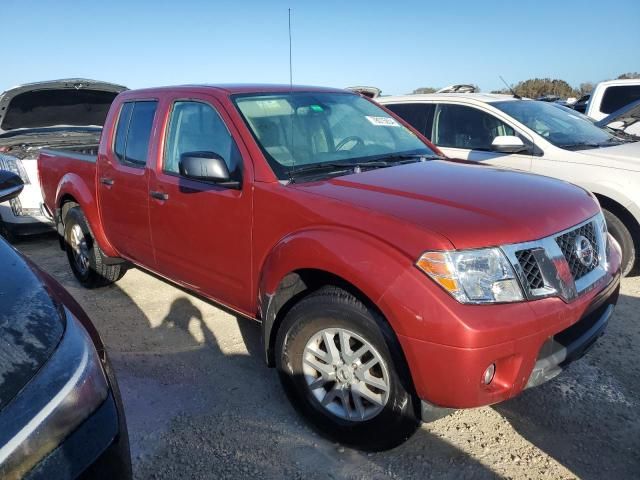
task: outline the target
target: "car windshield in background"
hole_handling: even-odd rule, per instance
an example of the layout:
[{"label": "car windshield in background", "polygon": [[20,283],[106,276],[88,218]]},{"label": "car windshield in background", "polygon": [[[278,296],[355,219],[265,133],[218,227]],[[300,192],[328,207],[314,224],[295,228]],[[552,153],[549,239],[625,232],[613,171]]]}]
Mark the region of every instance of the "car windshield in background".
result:
[{"label": "car windshield in background", "polygon": [[280,179],[291,179],[296,173],[314,171],[314,166],[339,168],[360,165],[367,162],[372,166],[387,166],[383,161],[421,156],[435,156],[434,152],[413,133],[376,105],[356,95],[344,93],[302,92],[234,96],[235,103],[260,146],[273,170]]},{"label": "car windshield in background", "polygon": [[493,102],[492,105],[511,116],[537,133],[553,144],[559,147],[574,150],[609,146],[623,141],[605,130],[595,125],[586,117],[578,112],[556,106],[546,102],[525,100]]}]

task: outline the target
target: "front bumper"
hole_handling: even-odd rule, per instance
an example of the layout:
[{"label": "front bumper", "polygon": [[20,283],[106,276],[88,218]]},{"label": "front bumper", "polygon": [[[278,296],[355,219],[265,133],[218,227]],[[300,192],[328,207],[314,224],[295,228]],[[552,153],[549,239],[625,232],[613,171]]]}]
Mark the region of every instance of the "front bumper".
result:
[{"label": "front bumper", "polygon": [[[526,388],[540,384],[558,374],[566,365],[586,352],[603,332],[618,298],[620,279],[620,250],[615,243],[611,250],[605,274],[593,288],[571,301],[565,301],[557,297],[508,304],[478,305],[459,304],[441,289],[429,282],[418,272],[409,271],[391,285],[379,303],[389,319],[401,345],[417,395],[425,402],[423,410],[426,416],[433,418],[439,416],[438,408],[472,408],[501,402],[517,395]],[[483,373],[493,363],[496,369],[493,380],[486,386],[483,382]]]}]

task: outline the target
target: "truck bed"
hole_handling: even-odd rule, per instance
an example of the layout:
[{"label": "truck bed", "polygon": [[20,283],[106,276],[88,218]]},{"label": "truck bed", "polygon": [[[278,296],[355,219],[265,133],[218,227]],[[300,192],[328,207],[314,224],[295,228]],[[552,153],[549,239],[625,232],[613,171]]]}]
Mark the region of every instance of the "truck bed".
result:
[{"label": "truck bed", "polygon": [[95,205],[95,182],[98,145],[80,145],[62,149],[42,149],[38,158],[38,168],[39,178],[45,205],[51,214],[55,214],[57,205],[57,186],[64,182],[66,176],[72,184],[78,195],[82,195],[84,201],[88,200]]}]

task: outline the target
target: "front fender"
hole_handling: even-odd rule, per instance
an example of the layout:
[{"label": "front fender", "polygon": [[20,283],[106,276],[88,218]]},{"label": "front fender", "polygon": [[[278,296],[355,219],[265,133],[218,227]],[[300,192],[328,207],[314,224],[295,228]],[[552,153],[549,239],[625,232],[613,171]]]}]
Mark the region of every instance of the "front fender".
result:
[{"label": "front fender", "polygon": [[316,228],[299,231],[284,238],[269,252],[262,265],[259,286],[259,302],[261,310],[264,346],[269,360],[274,325],[279,307],[273,301],[281,281],[290,273],[301,270],[310,269],[322,271],[337,276],[355,287],[379,308],[396,334],[403,334],[403,327],[396,322],[392,311],[384,306],[378,305],[378,301],[399,276],[413,265],[413,260],[393,246],[372,236],[357,231],[339,227]]},{"label": "front fender", "polygon": [[70,196],[74,198],[79,205],[88,223],[92,233],[99,246],[105,255],[109,257],[118,257],[119,255],[109,242],[102,227],[97,203],[94,194],[81,176],[74,173],[66,173],[62,178],[59,183],[56,194],[56,211],[62,207],[63,198]]}]

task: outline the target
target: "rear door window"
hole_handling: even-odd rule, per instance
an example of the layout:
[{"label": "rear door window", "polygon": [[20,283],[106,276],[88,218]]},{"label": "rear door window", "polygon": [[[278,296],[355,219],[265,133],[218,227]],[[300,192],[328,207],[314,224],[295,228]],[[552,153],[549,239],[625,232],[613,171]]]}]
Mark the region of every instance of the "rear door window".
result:
[{"label": "rear door window", "polygon": [[450,104],[440,104],[437,109],[433,131],[433,141],[437,146],[473,150],[490,151],[493,140],[496,136],[515,136],[515,130],[490,114],[469,106]]},{"label": "rear door window", "polygon": [[430,139],[431,135],[433,119],[435,108],[435,104],[421,103],[406,103],[402,104],[389,104],[384,106],[399,116],[411,125],[423,135]]},{"label": "rear door window", "polygon": [[151,133],[155,114],[157,107],[157,101],[136,101],[123,104],[118,122],[114,144],[114,151],[118,160],[122,163],[138,167],[144,167],[146,163]]},{"label": "rear door window", "polygon": [[619,86],[611,86],[606,89],[603,96],[600,109],[601,113],[610,114],[623,107],[635,101],[640,99],[640,85],[623,85]]}]

